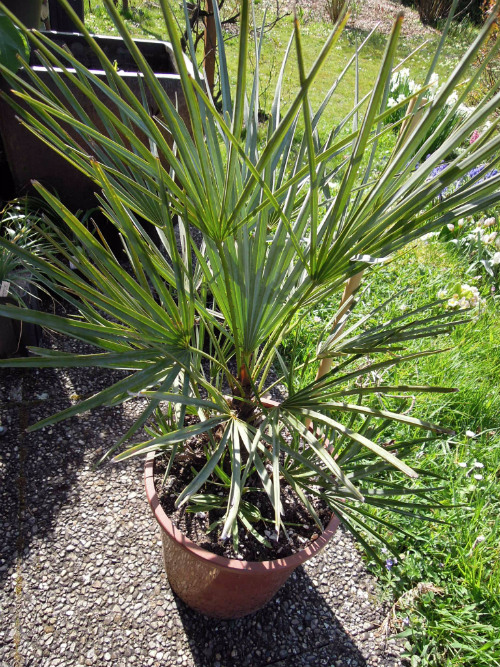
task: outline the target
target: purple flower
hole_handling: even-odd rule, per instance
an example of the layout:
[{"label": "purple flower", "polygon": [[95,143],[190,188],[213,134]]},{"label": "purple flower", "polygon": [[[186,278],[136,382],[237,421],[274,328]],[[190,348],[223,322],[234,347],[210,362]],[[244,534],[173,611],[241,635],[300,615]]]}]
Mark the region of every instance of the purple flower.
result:
[{"label": "purple flower", "polygon": [[385,567],[390,571],[394,565],[396,565],[398,561],[397,558],[388,558],[385,563]]},{"label": "purple flower", "polygon": [[468,174],[468,177],[472,179],[473,178],[481,172],[484,166],[483,165],[479,165],[471,170]]},{"label": "purple flower", "polygon": [[432,170],[428,178],[430,179],[435,177],[436,176],[441,172],[448,166],[447,163],[441,163],[443,164],[439,165]]},{"label": "purple flower", "polygon": [[[478,165],[478,166],[474,168],[469,172],[467,176],[472,179],[473,178],[479,174],[480,174],[482,170],[483,170],[485,165]],[[498,173],[498,169],[494,169],[489,172],[481,179],[477,182],[482,182],[482,181],[493,177],[497,175]]]}]

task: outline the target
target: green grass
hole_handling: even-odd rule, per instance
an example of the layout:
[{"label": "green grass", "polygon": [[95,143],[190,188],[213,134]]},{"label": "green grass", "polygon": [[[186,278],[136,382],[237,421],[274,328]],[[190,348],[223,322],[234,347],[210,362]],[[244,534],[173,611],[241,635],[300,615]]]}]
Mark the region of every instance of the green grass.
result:
[{"label": "green grass", "polygon": [[[400,617],[408,617],[411,623],[406,630],[415,665],[491,666],[500,664],[500,547],[500,489],[498,479],[500,472],[500,394],[498,390],[500,375],[500,310],[491,299],[477,320],[459,328],[443,343],[451,348],[440,355],[422,360],[399,377],[401,381],[412,379],[418,382],[457,387],[460,392],[419,402],[418,414],[454,428],[457,435],[446,441],[426,445],[412,463],[442,476],[444,487],[438,498],[445,505],[457,505],[452,509],[435,511],[434,518],[449,521],[449,525],[418,523],[400,516],[397,523],[414,533],[417,541],[410,545],[400,542],[401,564],[387,574],[386,581],[396,598],[405,591],[413,589],[419,582],[431,582],[443,590],[442,595],[429,595],[410,608],[401,610]],[[431,299],[441,287],[451,286],[456,282],[471,282],[467,261],[437,241],[427,245],[421,244],[415,253],[401,258],[387,270],[393,275],[379,275],[373,289],[383,294],[389,278],[406,285],[420,295],[424,284]],[[466,432],[475,433],[476,437],[467,437]]]},{"label": "green grass", "polygon": [[[434,342],[416,343],[414,349],[446,348],[441,354],[399,367],[390,377],[391,381],[457,387],[458,393],[420,395],[410,414],[453,428],[456,436],[423,444],[408,462],[439,476],[436,484],[444,487],[433,496],[444,507],[434,510],[431,522],[420,522],[402,515],[383,514],[386,519],[413,534],[412,541],[388,530],[385,535],[396,547],[399,562],[388,572],[374,566],[388,600],[402,602],[396,609],[397,620],[392,630],[405,636],[412,665],[431,665],[437,667],[492,667],[500,664],[500,391],[500,307],[490,298],[476,319],[455,329],[453,333]],[[398,290],[403,292],[389,308],[388,315],[395,315],[402,310],[417,307],[435,299],[438,291],[465,282],[478,285],[485,296],[490,286],[470,277],[467,258],[459,255],[451,246],[434,240],[419,243],[373,273],[369,282],[369,309],[381,304]],[[336,303],[327,303],[302,324],[296,335],[303,358],[314,350],[319,331],[336,310]],[[443,592],[411,595],[423,583],[429,583]],[[429,479],[417,480],[414,489],[429,486]],[[284,345],[285,354],[289,354],[295,342],[290,338]],[[405,428],[399,428],[393,435],[406,436]],[[433,520],[447,521],[443,525]]]},{"label": "green grass", "polygon": [[[443,354],[426,360],[415,371],[418,381],[457,387],[460,391],[440,399],[432,398],[421,408],[423,413],[454,429],[457,435],[448,441],[425,448],[416,464],[443,476],[445,483],[440,499],[443,504],[460,505],[456,509],[436,511],[435,517],[449,521],[450,525],[433,524],[429,527],[413,523],[411,527],[421,541],[419,549],[401,547],[407,556],[402,563],[395,591],[415,586],[419,581],[430,581],[443,589],[443,594],[428,601],[423,600],[412,610],[408,610],[410,625],[407,632],[417,664],[479,666],[500,664],[500,568],[499,551],[500,505],[498,476],[500,472],[500,395],[498,391],[500,376],[500,311],[491,299],[478,320],[456,330],[450,338],[451,349]],[[470,282],[466,260],[449,251],[442,244],[434,243],[424,249],[423,257],[417,253],[412,266],[424,284],[429,285],[429,291],[448,282]],[[474,432],[476,437],[467,437],[466,432]],[[484,467],[474,467],[476,462]]]},{"label": "green grass", "polygon": [[[261,92],[266,112],[270,110],[275,82],[278,76],[283,56],[292,31],[293,16],[286,16],[271,29],[265,32],[261,60]],[[311,92],[310,101],[314,110],[320,105],[326,92],[367,35],[359,30],[347,29],[333,50],[324,68],[324,72]],[[167,39],[161,12],[157,3],[152,3],[147,0],[131,0],[130,11],[124,15],[129,28],[135,37],[157,39]],[[379,64],[385,49],[386,36],[375,33],[359,56],[360,80],[360,98],[370,89],[377,77]],[[319,128],[320,133],[326,133],[334,123],[345,117],[353,106],[355,81],[354,68],[349,72],[341,83]],[[312,65],[322,44],[332,29],[332,25],[323,21],[301,20],[305,65]],[[101,3],[93,0],[91,13],[85,6],[85,21],[88,28],[97,34],[118,34]],[[458,33],[445,48],[437,71],[441,79],[450,73],[466,46],[462,33]],[[423,83],[427,68],[435,52],[438,38],[431,39],[408,64],[411,68],[413,78],[419,83]],[[298,88],[298,74],[294,58],[290,58],[284,80],[284,109]],[[237,71],[237,25],[227,32],[228,63],[231,76],[236,81]],[[399,41],[398,60],[404,60],[425,40],[404,38]],[[264,17],[257,3],[256,21],[259,28]],[[230,6],[224,5],[228,16],[235,14],[235,5]],[[178,21],[183,26],[183,18],[178,8]],[[266,17],[266,23],[270,23],[273,17],[269,12]]]}]

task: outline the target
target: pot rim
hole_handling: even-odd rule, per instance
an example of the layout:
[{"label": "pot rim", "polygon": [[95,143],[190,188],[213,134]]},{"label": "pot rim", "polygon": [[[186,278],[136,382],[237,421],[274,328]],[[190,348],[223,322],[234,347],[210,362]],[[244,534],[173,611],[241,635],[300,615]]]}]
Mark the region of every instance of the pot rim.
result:
[{"label": "pot rim", "polygon": [[279,559],[263,561],[247,561],[223,557],[202,548],[185,536],[171,521],[161,506],[154,484],[154,467],[155,453],[151,452],[147,455],[144,475],[147,498],[156,519],[164,531],[183,548],[201,560],[206,561],[219,568],[237,571],[245,570],[256,574],[279,568],[294,569],[306,561],[319,553],[322,548],[326,545],[336,531],[340,523],[340,519],[333,513],[328,525],[318,538],[307,547],[292,555]]}]

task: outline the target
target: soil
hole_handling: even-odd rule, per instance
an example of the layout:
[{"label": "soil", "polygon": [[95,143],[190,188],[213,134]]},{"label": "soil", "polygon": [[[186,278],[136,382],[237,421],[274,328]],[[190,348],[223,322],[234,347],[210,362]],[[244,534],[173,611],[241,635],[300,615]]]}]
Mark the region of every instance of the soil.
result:
[{"label": "soil", "polygon": [[437,30],[428,26],[423,25],[419,17],[418,11],[393,0],[360,0],[355,9],[347,26],[366,32],[370,32],[376,25],[379,33],[386,34],[390,33],[394,24],[394,20],[398,14],[403,13],[404,17],[402,28],[402,35],[411,38],[432,38],[439,34]]},{"label": "soil", "polygon": [[[402,12],[404,16],[402,28],[402,35],[411,38],[429,38],[437,35],[438,31],[428,26],[423,25],[416,10],[393,0],[361,0],[355,1],[347,27],[367,33],[377,26],[377,31],[382,34],[389,34],[397,15]],[[278,0],[280,13],[293,12],[296,5],[301,7],[306,16],[326,22],[331,22],[327,10],[327,0],[297,0]]]},{"label": "soil", "polygon": [[[184,506],[179,509],[175,507],[175,501],[181,492],[193,478],[192,468],[200,471],[206,460],[203,453],[202,442],[194,443],[190,441],[191,454],[185,453],[178,455],[167,479],[164,479],[168,461],[167,456],[160,456],[155,459],[154,477],[156,491],[163,509],[177,528],[191,540],[201,547],[218,555],[250,561],[261,561],[282,558],[298,552],[311,544],[322,532],[289,485],[280,479],[281,501],[284,513],[282,518],[286,528],[286,536],[282,529],[278,537],[274,530],[274,511],[267,495],[262,488],[258,475],[250,476],[245,486],[251,489],[244,494],[244,500],[256,506],[266,521],[261,520],[251,525],[259,534],[266,538],[268,545],[262,544],[238,522],[239,545],[237,552],[231,538],[223,542],[219,540],[223,527],[219,523],[214,530],[207,532],[213,523],[223,518],[225,511],[226,497],[222,504],[224,508],[202,512],[193,512]],[[330,519],[331,513],[327,504],[310,494],[309,498],[325,528]],[[220,494],[220,487],[209,481],[202,488],[199,493]]]}]

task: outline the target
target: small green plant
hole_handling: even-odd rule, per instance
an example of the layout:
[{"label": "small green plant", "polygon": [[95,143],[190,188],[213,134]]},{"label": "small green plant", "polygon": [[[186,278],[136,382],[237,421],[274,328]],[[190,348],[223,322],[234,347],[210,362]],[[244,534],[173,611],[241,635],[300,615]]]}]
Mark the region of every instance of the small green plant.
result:
[{"label": "small green plant", "polygon": [[447,226],[440,232],[440,238],[453,244],[467,256],[470,264],[470,272],[484,273],[494,287],[494,296],[500,285],[500,225],[498,219],[498,213],[491,215],[462,218],[456,224]]},{"label": "small green plant", "polygon": [[[48,256],[48,246],[44,242],[41,231],[35,229],[36,225],[41,222],[42,211],[46,209],[43,202],[37,202],[33,198],[10,202],[0,214],[0,238],[9,245],[0,245],[0,304],[13,304],[22,309],[36,306],[39,301],[39,283],[36,277],[36,271],[30,258]],[[0,315],[0,359],[21,352],[26,353],[26,345],[37,345],[40,335],[40,328],[37,323],[22,323]],[[19,251],[25,254],[20,256]]]},{"label": "small green plant", "polygon": [[19,66],[19,62],[16,55],[21,55],[27,60],[29,53],[28,43],[26,39],[9,18],[4,13],[0,11],[0,29],[2,36],[0,43],[0,62],[11,70],[16,71]]},{"label": "small green plant", "polygon": [[[173,47],[190,119],[189,128],[139,52],[112,0],[104,0],[107,10],[143,74],[143,81],[159,112],[155,117],[131,91],[65,1],[61,0],[98,56],[109,80],[106,84],[41,32],[28,34],[61,95],[51,95],[24,63],[26,79],[0,67],[22,104],[8,99],[30,128],[97,183],[102,210],[122,236],[128,264],[126,270],[105,244],[92,236],[69,210],[39,184],[37,189],[65,222],[68,232],[54,228],[53,248],[63,255],[48,262],[18,248],[15,252],[35,263],[38,278],[77,309],[78,316],[62,317],[40,312],[31,315],[13,306],[0,306],[0,313],[26,320],[32,317],[51,328],[101,347],[102,353],[78,356],[37,350],[37,357],[8,363],[19,366],[95,366],[127,369],[130,375],[93,397],[36,424],[36,429],[103,404],[116,405],[140,394],[149,405],[108,456],[148,425],[149,435],[116,456],[116,461],[153,451],[166,454],[169,472],[177,461],[188,461],[191,477],[176,499],[177,507],[211,503],[214,485],[223,494],[216,500],[223,508],[217,536],[237,547],[240,527],[258,542],[269,542],[245,498],[249,486],[258,487],[268,500],[274,532],[284,531],[281,490],[286,483],[320,527],[313,500],[324,500],[371,552],[368,531],[393,546],[366,522],[368,507],[422,516],[425,503],[408,501],[417,472],[402,460],[422,439],[392,437],[396,423],[422,429],[424,442],[450,429],[405,414],[403,397],[395,410],[385,408],[376,397],[454,391],[450,388],[417,384],[390,385],[380,381],[384,370],[433,354],[434,350],[404,353],[408,343],[449,332],[462,316],[442,308],[440,300],[385,318],[395,296],[359,315],[352,282],[418,237],[498,202],[500,177],[461,182],[450,197],[439,199],[440,192],[479,164],[489,171],[499,158],[500,138],[492,129],[434,175],[433,171],[500,103],[500,93],[487,94],[432,154],[429,149],[474,85],[467,73],[492,24],[486,24],[457,67],[432,100],[422,105],[446,36],[446,29],[423,86],[393,108],[386,107],[402,18],[397,18],[370,93],[355,102],[349,114],[321,140],[316,127],[346,71],[328,86],[319,110],[310,109],[309,92],[349,18],[344,12],[308,72],[305,68],[300,28],[296,20],[278,79],[264,141],[259,134],[259,56],[262,36],[251,23],[251,4],[243,0],[241,7],[237,85],[231,88],[220,20],[215,7],[222,96],[221,111],[207,92],[201,75],[186,66],[176,21],[167,0],[160,0],[165,23]],[[321,334],[314,354],[303,364],[288,363],[279,352],[281,341],[296,328],[298,313],[313,310],[345,290],[336,315]],[[402,119],[395,149],[380,171],[379,137],[394,130],[384,119],[413,100],[417,102]],[[287,109],[282,107],[282,84],[293,48],[300,86]],[[76,87],[96,109],[106,133],[90,120],[71,92]],[[289,393],[279,404],[268,403],[269,391],[281,381]],[[458,97],[437,128],[428,135],[455,90]],[[248,73],[249,49],[255,52],[255,77]],[[319,373],[315,379],[305,380],[308,365]],[[145,231],[143,219],[154,225],[155,234]],[[194,61],[193,42],[188,33],[188,45]],[[96,86],[110,105],[95,94]],[[70,259],[79,273],[67,268]],[[274,365],[280,377],[269,375]]]},{"label": "small green plant", "polygon": [[[17,200],[7,204],[0,214],[0,237],[6,240],[9,245],[0,248],[0,282],[3,288],[2,297],[9,297],[17,302],[20,306],[24,306],[27,297],[33,297],[36,292],[37,281],[34,275],[34,267],[30,260],[31,255],[40,257],[49,249],[40,233],[35,229],[38,224],[42,223],[41,214],[33,200]],[[19,248],[27,253],[23,258],[15,250]],[[37,203],[45,208],[43,202]]]},{"label": "small green plant", "polygon": [[340,17],[345,3],[343,0],[325,0],[325,6],[327,14],[332,23],[336,23]]}]

